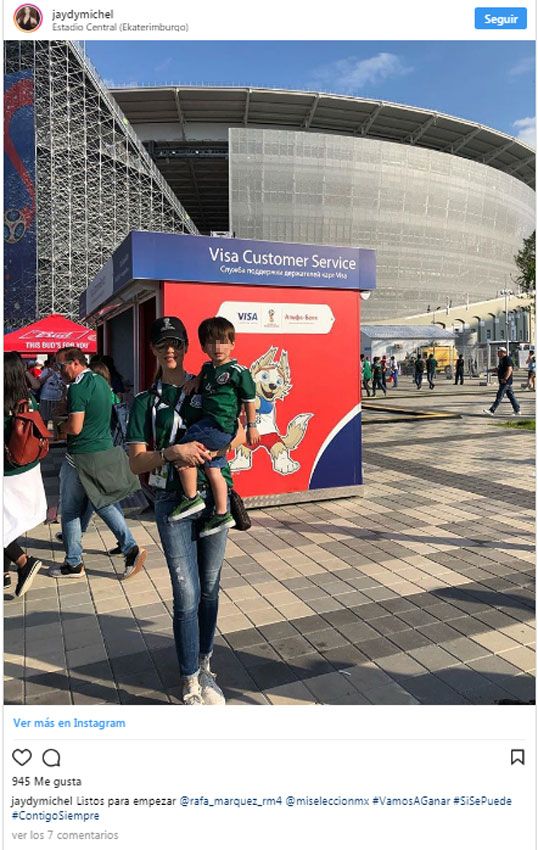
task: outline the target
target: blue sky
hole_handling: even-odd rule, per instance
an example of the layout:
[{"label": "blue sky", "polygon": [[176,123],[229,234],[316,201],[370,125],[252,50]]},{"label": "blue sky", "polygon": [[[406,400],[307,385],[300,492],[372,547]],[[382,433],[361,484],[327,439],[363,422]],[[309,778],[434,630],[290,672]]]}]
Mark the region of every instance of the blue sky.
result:
[{"label": "blue sky", "polygon": [[108,86],[177,84],[246,85],[324,91],[393,101],[436,110],[475,121],[519,137],[531,144],[535,144],[534,43],[521,41],[441,42],[148,42],[86,42],[87,54]]}]

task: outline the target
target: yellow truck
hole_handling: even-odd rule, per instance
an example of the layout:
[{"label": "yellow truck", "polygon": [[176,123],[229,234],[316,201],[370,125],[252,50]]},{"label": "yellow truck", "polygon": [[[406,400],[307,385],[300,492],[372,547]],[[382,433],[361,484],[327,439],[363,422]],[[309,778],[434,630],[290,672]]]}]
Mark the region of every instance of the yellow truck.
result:
[{"label": "yellow truck", "polygon": [[437,361],[437,371],[444,371],[447,367],[454,368],[455,350],[454,346],[444,346],[440,345],[440,346],[421,348],[421,352],[424,358],[428,357],[432,353]]}]

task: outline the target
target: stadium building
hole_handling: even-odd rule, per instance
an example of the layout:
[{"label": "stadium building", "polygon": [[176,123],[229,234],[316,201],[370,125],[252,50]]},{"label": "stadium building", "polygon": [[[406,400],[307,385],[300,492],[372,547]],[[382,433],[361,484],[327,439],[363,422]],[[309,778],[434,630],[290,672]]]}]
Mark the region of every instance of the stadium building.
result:
[{"label": "stadium building", "polygon": [[77,319],[80,294],[131,230],[150,230],[191,233],[229,232],[241,238],[375,248],[377,256],[377,291],[364,305],[363,320],[373,322],[436,311],[441,307],[489,301],[510,284],[515,268],[513,257],[534,227],[534,151],[520,141],[472,122],[413,107],[338,95],[253,88],[177,87],[107,89],[81,48],[72,42],[6,42],[5,51],[8,157],[4,227],[7,263],[5,298],[6,324],[13,329],[56,311]]},{"label": "stadium building", "polygon": [[534,227],[535,154],[525,143],[479,124],[427,110],[387,102],[317,93],[251,88],[152,87],[115,89],[111,92],[163,175],[202,233],[230,230],[236,237],[370,247],[377,251],[377,291],[364,306],[364,320],[378,321],[491,299],[510,286],[515,271],[514,256]]}]

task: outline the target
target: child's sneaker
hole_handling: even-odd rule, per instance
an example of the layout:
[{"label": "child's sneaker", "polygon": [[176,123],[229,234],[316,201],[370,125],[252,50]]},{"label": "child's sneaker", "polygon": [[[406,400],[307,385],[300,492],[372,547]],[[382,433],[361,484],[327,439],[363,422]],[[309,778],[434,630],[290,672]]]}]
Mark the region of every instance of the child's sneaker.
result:
[{"label": "child's sneaker", "polygon": [[201,513],[205,508],[205,502],[198,493],[195,497],[191,498],[184,497],[169,515],[169,522],[179,521],[195,514]]},{"label": "child's sneaker", "polygon": [[199,534],[200,538],[213,535],[231,527],[235,527],[235,522],[231,514],[228,512],[222,515],[218,514],[214,514],[209,520],[205,522]]}]

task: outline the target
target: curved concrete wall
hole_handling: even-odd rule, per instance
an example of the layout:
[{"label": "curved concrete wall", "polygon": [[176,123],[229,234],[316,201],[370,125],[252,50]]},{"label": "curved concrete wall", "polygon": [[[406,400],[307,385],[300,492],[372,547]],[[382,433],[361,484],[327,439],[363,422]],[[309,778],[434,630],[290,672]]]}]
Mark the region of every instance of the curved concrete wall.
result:
[{"label": "curved concrete wall", "polygon": [[230,194],[231,228],[238,237],[247,238],[373,247],[377,250],[378,290],[362,307],[365,321],[422,313],[440,306],[485,300],[496,296],[498,290],[514,285],[509,278],[517,271],[512,258],[535,227],[534,192],[521,181],[488,166],[445,153],[407,145],[369,139],[276,130],[230,129]]}]

